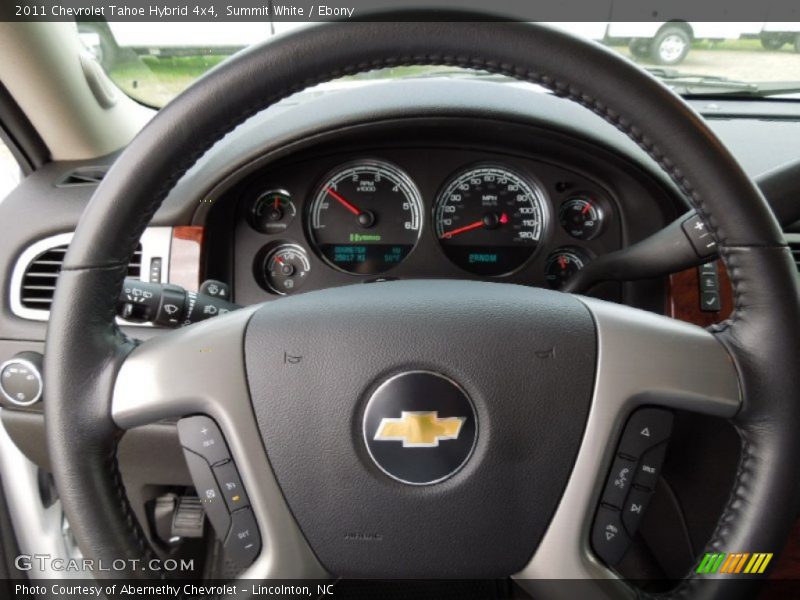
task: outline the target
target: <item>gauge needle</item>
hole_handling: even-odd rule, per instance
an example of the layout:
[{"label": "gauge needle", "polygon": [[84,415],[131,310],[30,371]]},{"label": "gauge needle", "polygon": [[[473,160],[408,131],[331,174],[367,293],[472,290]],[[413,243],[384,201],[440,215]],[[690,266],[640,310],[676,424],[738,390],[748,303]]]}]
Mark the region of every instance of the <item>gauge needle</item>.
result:
[{"label": "gauge needle", "polygon": [[[441,239],[449,239],[456,235],[488,226],[485,219],[481,219],[470,224],[442,234]],[[506,214],[504,212],[496,222],[502,224],[506,224],[509,220]]]},{"label": "gauge needle", "polygon": [[348,201],[334,190],[328,186],[325,191],[335,199],[354,215],[359,216],[363,212]]},{"label": "gauge needle", "polygon": [[584,215],[588,214],[592,207],[590,203],[589,205],[588,202],[581,211],[582,214]]},{"label": "gauge needle", "polygon": [[562,255],[558,258],[559,266],[560,264],[562,270],[566,270],[568,265],[568,261],[566,257]]},{"label": "gauge needle", "polygon": [[440,236],[444,239],[449,239],[457,235],[476,229],[484,227],[483,219],[470,224],[453,230],[445,233]]}]

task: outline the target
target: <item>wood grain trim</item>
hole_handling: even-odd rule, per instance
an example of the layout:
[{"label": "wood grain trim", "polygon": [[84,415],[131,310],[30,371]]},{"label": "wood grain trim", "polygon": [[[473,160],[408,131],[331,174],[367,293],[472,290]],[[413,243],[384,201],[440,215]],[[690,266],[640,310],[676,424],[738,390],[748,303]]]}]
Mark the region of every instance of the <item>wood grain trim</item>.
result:
[{"label": "wood grain trim", "polygon": [[727,271],[721,261],[717,261],[717,267],[721,305],[721,310],[717,312],[705,312],[700,310],[700,296],[699,275],[696,267],[671,275],[669,279],[667,309],[667,314],[673,318],[703,326],[708,326],[722,321],[729,317],[733,308],[733,298],[731,286]]},{"label": "wood grain trim", "polygon": [[190,291],[197,291],[200,285],[204,230],[203,226],[179,226],[173,228],[172,241],[170,251],[169,276],[169,282],[181,286]]}]

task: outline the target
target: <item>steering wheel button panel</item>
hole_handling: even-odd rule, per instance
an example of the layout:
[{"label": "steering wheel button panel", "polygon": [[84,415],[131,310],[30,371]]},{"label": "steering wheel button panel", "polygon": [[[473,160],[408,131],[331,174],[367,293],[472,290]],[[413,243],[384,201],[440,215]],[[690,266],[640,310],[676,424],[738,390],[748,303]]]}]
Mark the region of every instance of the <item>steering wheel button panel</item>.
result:
[{"label": "steering wheel button panel", "polygon": [[230,455],[224,439],[219,429],[213,420],[205,416],[194,416],[179,420],[178,432],[181,445],[186,449],[203,457],[211,466],[230,460]]},{"label": "steering wheel button panel", "polygon": [[666,453],[667,443],[662,443],[646,452],[639,463],[634,477],[633,484],[653,491],[661,472],[661,467]]},{"label": "steering wheel button panel", "polygon": [[249,506],[249,500],[234,462],[230,461],[213,467],[213,471],[228,508],[232,512]]},{"label": "steering wheel button panel", "polygon": [[593,547],[596,553],[609,565],[615,565],[621,560],[631,543],[631,539],[625,531],[622,523],[620,511],[612,508],[601,506],[597,512],[591,538]]},{"label": "steering wheel button panel", "polygon": [[669,439],[672,430],[673,416],[669,411],[655,408],[646,408],[636,411],[630,418],[625,429],[618,449],[619,453],[637,459],[643,455],[645,451]]},{"label": "steering wheel button panel", "polygon": [[635,533],[653,494],[651,491],[635,487],[631,490],[622,512],[623,525],[631,538]]},{"label": "steering wheel button panel", "polygon": [[236,512],[231,515],[231,526],[224,543],[224,552],[227,559],[242,567],[249,566],[258,555],[261,548],[261,538],[255,518],[251,510],[247,508]]},{"label": "steering wheel button panel", "polygon": [[625,499],[632,484],[636,469],[636,462],[627,458],[619,455],[615,460],[608,479],[606,485],[602,498],[603,503],[619,508],[623,506]]},{"label": "steering wheel button panel", "polygon": [[225,505],[225,501],[215,478],[207,462],[200,456],[191,451],[184,450],[185,458],[197,493],[207,516],[219,539],[224,539],[230,529],[231,517]]}]

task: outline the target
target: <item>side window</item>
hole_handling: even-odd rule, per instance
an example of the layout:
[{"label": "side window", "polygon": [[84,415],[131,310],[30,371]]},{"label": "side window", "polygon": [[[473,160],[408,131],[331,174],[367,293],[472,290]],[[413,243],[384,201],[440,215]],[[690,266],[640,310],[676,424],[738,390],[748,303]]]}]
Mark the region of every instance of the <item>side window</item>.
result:
[{"label": "side window", "polygon": [[0,202],[18,185],[22,178],[22,172],[16,159],[6,144],[0,138]]}]

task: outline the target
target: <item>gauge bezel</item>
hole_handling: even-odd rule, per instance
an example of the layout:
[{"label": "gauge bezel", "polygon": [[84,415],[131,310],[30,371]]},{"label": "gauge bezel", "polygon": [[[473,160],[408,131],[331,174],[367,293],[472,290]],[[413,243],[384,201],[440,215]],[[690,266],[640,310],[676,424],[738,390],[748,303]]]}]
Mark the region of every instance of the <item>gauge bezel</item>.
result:
[{"label": "gauge bezel", "polygon": [[[247,220],[251,227],[256,231],[265,235],[276,235],[281,234],[286,231],[294,219],[297,215],[297,207],[292,194],[285,189],[281,188],[270,188],[257,194],[247,208]],[[265,196],[278,194],[288,199],[292,207],[293,212],[291,216],[282,227],[277,228],[273,231],[269,231],[265,228],[259,227],[256,223],[256,218],[254,212],[256,206]]]},{"label": "gauge bezel", "polygon": [[[452,265],[466,273],[476,276],[489,279],[509,277],[518,273],[529,267],[536,259],[547,245],[547,241],[550,237],[554,219],[551,214],[553,210],[552,203],[545,186],[540,180],[526,169],[495,161],[481,161],[461,168],[447,177],[437,192],[431,207],[431,234],[434,238],[441,252]],[[530,255],[521,263],[513,269],[499,273],[485,274],[476,272],[459,264],[448,255],[438,231],[439,225],[438,211],[443,202],[446,192],[459,180],[465,176],[481,169],[497,169],[510,174],[521,181],[533,191],[534,202],[539,201],[541,217],[540,235]]]},{"label": "gauge bezel", "polygon": [[553,288],[547,278],[547,270],[553,258],[557,255],[565,253],[571,253],[579,255],[584,261],[583,268],[590,262],[596,259],[597,255],[587,248],[575,245],[563,245],[550,250],[544,260],[542,275],[545,281],[545,284],[551,289],[558,291],[561,288]]},{"label": "gauge bezel", "polygon": [[[572,238],[580,242],[589,242],[597,239],[604,233],[607,228],[607,219],[609,212],[605,205],[605,201],[594,193],[583,190],[572,191],[562,200],[558,204],[557,216],[559,225],[565,233]],[[597,212],[600,223],[594,235],[586,238],[581,238],[573,235],[564,225],[561,220],[561,216],[565,206],[569,203],[576,200],[588,200],[592,203]]]},{"label": "gauge bezel", "polygon": [[[306,203],[304,225],[309,245],[317,256],[329,267],[339,272],[356,277],[369,277],[380,276],[405,263],[417,248],[425,225],[425,210],[423,204],[422,195],[418,186],[408,173],[396,164],[386,160],[377,158],[363,158],[348,161],[328,170],[313,188],[313,194]],[[379,169],[395,178],[398,183],[402,184],[405,198],[416,212],[418,220],[418,225],[412,247],[403,259],[385,269],[376,272],[364,273],[354,272],[334,263],[320,250],[320,245],[315,234],[316,228],[314,221],[316,207],[323,197],[323,193],[328,184],[341,174],[352,169],[365,166]]]},{"label": "gauge bezel", "polygon": [[282,291],[271,285],[268,273],[268,263],[275,254],[288,248],[293,250],[303,257],[307,264],[306,273],[311,273],[311,261],[307,251],[300,245],[294,242],[279,242],[275,244],[267,246],[263,251],[263,258],[259,259],[260,264],[261,278],[267,291],[280,296],[286,296],[294,293],[294,289],[292,292]]}]

